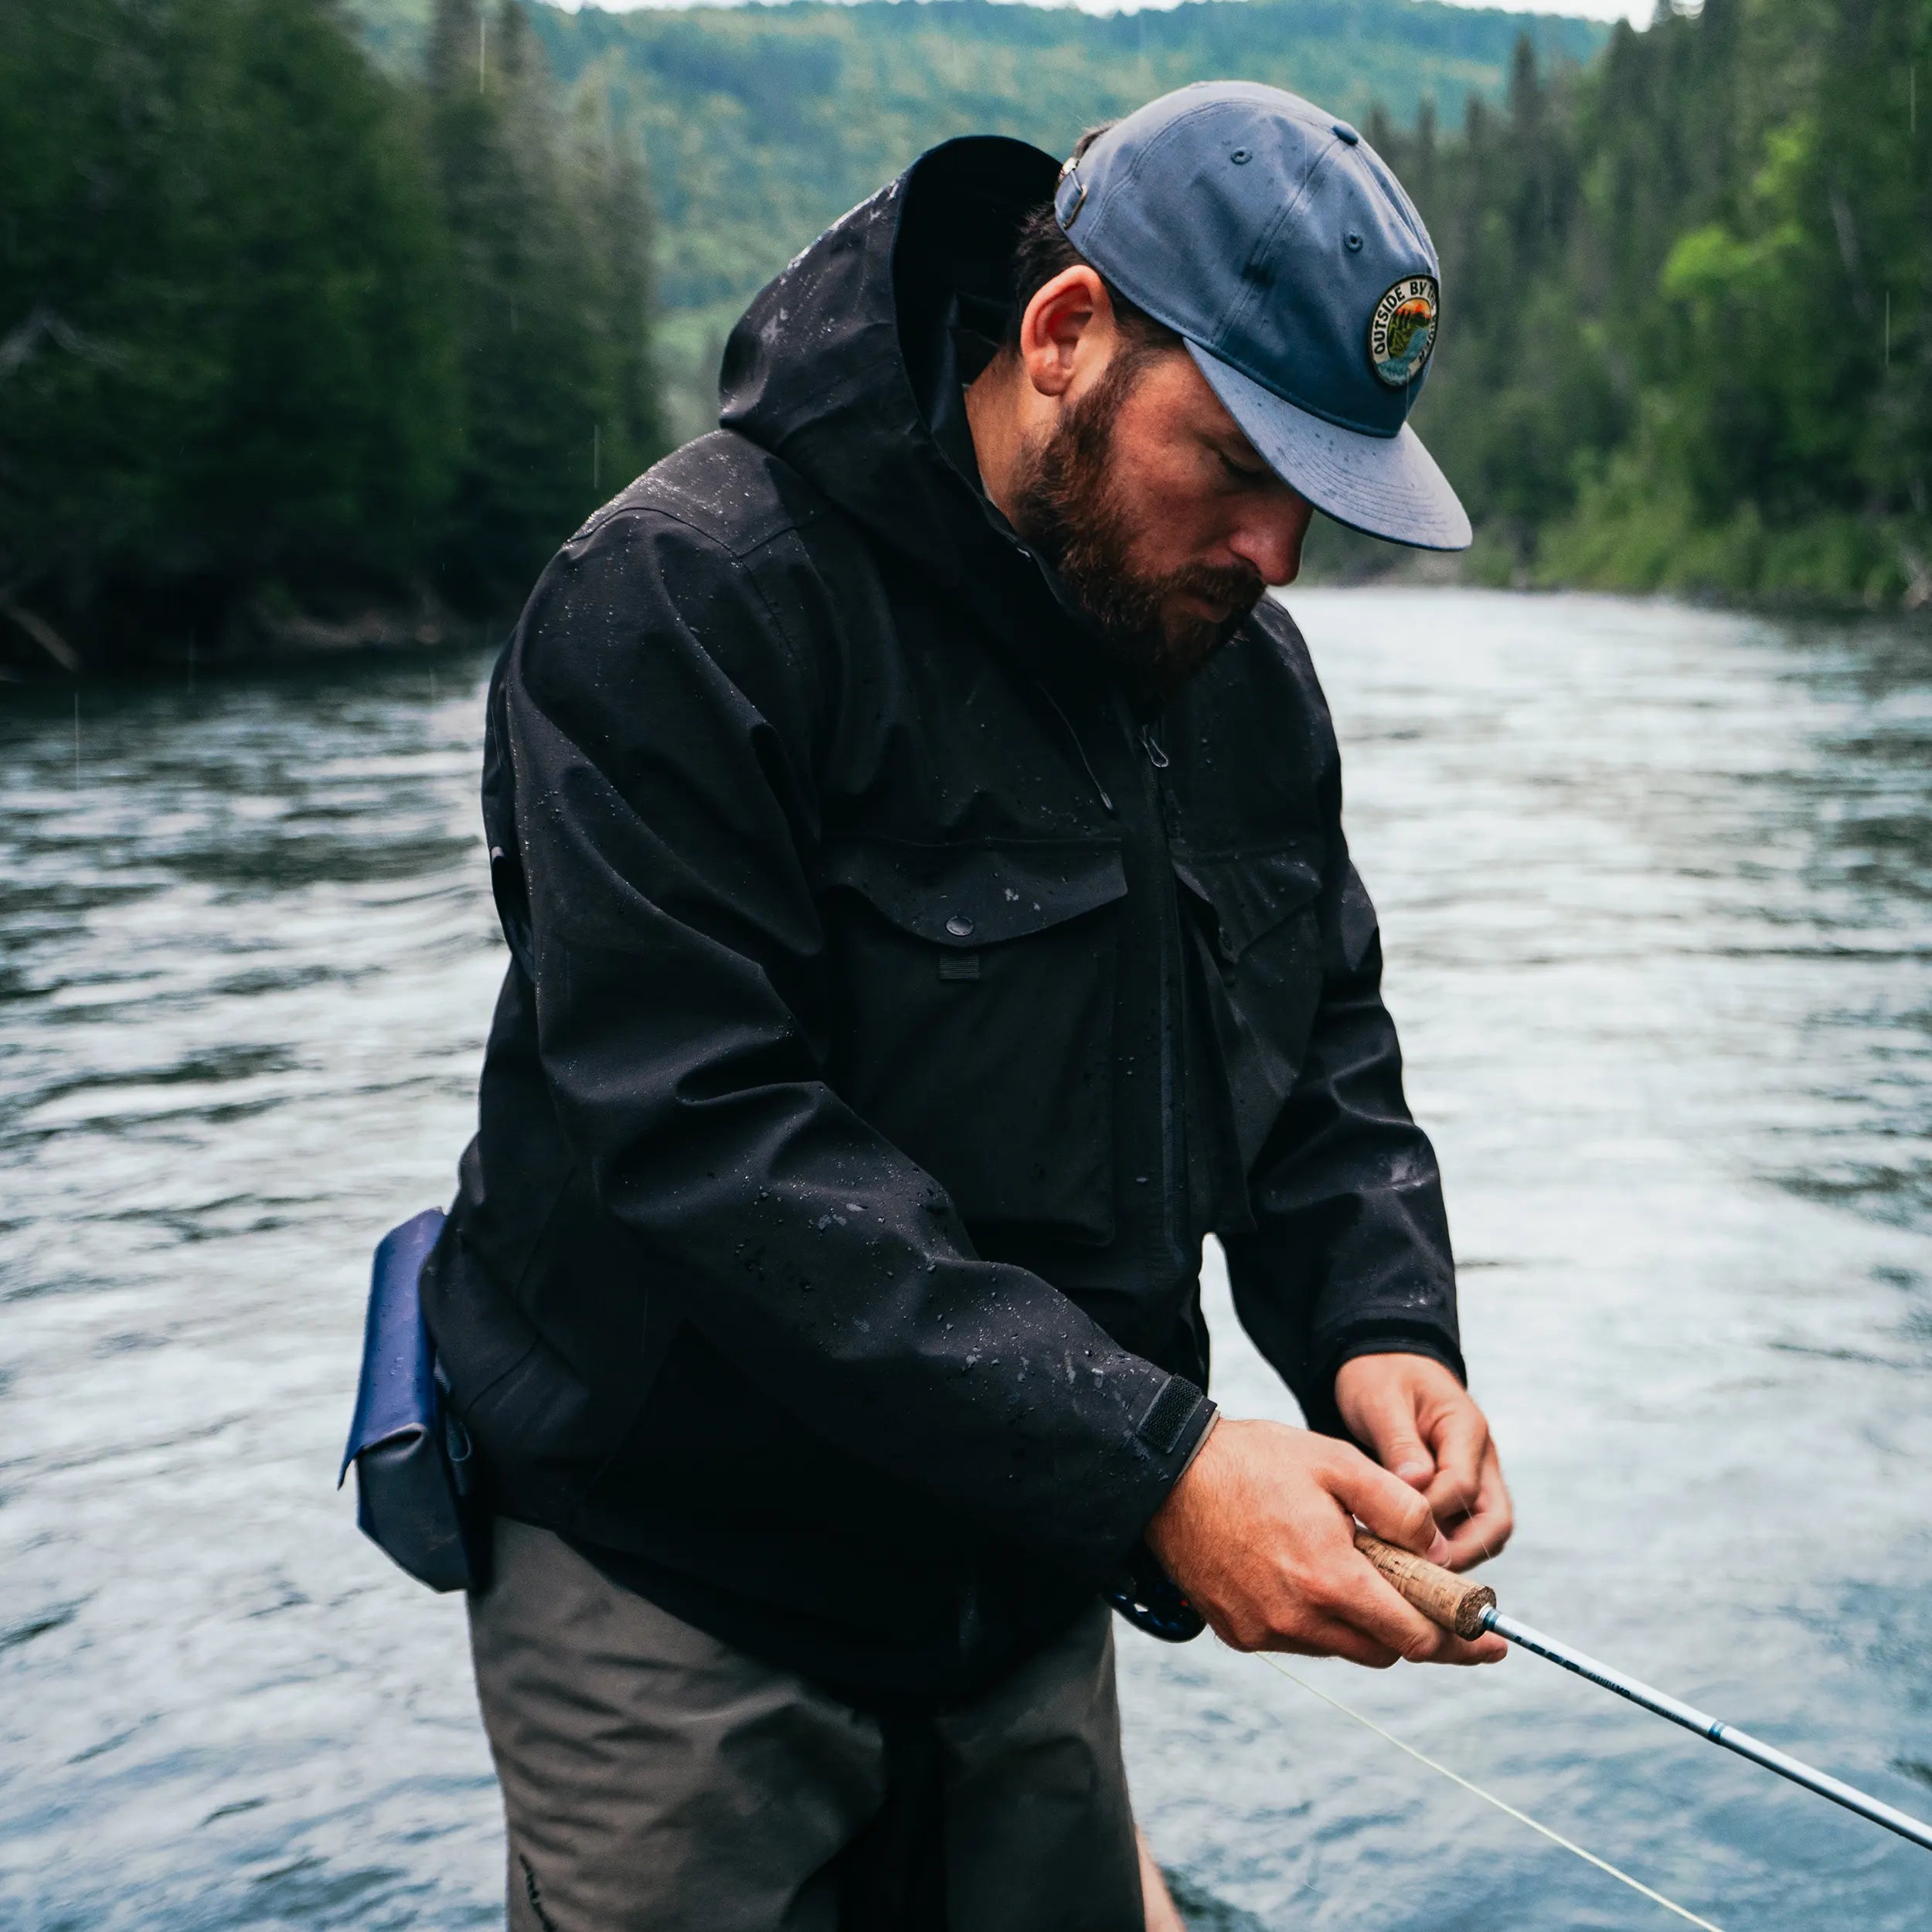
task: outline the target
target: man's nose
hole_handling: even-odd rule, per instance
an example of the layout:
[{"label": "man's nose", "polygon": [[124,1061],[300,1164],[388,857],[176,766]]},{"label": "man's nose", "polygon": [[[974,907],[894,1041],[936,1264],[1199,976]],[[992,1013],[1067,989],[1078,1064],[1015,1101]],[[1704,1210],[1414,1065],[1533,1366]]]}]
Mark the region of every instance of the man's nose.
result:
[{"label": "man's nose", "polygon": [[1229,549],[1272,587],[1291,583],[1298,574],[1304,539],[1312,515],[1312,508],[1305,500],[1284,488],[1277,498],[1256,507],[1243,519],[1229,539]]}]

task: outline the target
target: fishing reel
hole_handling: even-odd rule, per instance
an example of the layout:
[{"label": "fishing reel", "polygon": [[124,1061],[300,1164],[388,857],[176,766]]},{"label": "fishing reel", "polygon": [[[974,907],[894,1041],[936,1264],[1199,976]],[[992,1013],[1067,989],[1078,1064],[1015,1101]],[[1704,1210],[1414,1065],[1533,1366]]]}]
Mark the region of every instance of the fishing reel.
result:
[{"label": "fishing reel", "polygon": [[1137,1544],[1119,1578],[1102,1594],[1112,1608],[1142,1631],[1167,1642],[1179,1643],[1191,1641],[1206,1628],[1205,1620],[1144,1545]]}]

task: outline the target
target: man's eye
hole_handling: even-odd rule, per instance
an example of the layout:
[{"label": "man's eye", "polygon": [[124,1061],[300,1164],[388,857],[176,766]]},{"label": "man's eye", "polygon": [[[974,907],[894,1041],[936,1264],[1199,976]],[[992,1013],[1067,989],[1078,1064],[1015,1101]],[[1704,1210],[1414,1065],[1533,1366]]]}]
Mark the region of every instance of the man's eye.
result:
[{"label": "man's eye", "polygon": [[1265,468],[1250,468],[1238,464],[1224,453],[1217,451],[1216,454],[1223,468],[1229,474],[1246,485],[1258,485],[1266,480],[1270,473]]}]

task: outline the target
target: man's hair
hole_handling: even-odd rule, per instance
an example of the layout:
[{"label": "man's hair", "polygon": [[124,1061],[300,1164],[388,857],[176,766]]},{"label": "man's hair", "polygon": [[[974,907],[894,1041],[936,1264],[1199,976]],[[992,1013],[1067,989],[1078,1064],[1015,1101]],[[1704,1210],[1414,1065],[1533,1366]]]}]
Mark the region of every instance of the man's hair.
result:
[{"label": "man's hair", "polygon": [[[1068,239],[1060,223],[1051,199],[1028,210],[1018,230],[1012,258],[1013,300],[1008,321],[1005,342],[1009,349],[1017,345],[1021,321],[1033,297],[1050,281],[1071,267],[1092,266]],[[1116,320],[1131,350],[1140,355],[1182,345],[1179,335],[1131,302],[1104,275],[1100,277],[1108,294]],[[1077,163],[1097,138],[1114,124],[1110,120],[1086,130],[1074,146],[1072,159]]]}]

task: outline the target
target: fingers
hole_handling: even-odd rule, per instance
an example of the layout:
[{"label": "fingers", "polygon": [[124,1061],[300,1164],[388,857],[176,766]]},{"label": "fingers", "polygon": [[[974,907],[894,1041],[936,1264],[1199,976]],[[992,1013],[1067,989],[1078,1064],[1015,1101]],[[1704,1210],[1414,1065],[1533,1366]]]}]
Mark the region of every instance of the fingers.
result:
[{"label": "fingers", "polygon": [[1381,1644],[1396,1649],[1407,1662],[1471,1665],[1498,1661],[1507,1653],[1502,1639],[1489,1636],[1468,1642],[1435,1624],[1411,1605],[1364,1559],[1359,1557],[1345,1598],[1334,1607],[1334,1614]]},{"label": "fingers", "polygon": [[1475,1667],[1504,1662],[1509,1654],[1509,1645],[1499,1636],[1487,1634],[1470,1641],[1452,1637],[1447,1647],[1429,1661],[1460,1667]]},{"label": "fingers", "polygon": [[1217,1634],[1233,1649],[1342,1658],[1366,1668],[1383,1670],[1400,1662],[1471,1666],[1501,1662],[1508,1653],[1504,1641],[1492,1634],[1468,1642],[1431,1623],[1387,1585],[1365,1560],[1356,1557],[1360,1570],[1322,1594],[1326,1600],[1321,1607],[1306,1602],[1292,1629],[1272,1629],[1262,1624],[1245,1628],[1210,1618]]},{"label": "fingers", "polygon": [[1396,1478],[1418,1489],[1424,1488],[1437,1472],[1437,1460],[1417,1426],[1415,1400],[1406,1385],[1396,1379],[1389,1379],[1370,1383],[1358,1396],[1349,1422],[1356,1434],[1367,1442],[1377,1462]]},{"label": "fingers", "polygon": [[1435,1559],[1445,1546],[1427,1499],[1414,1488],[1352,1449],[1338,1447],[1326,1473],[1327,1487],[1342,1506],[1375,1534],[1413,1553]]},{"label": "fingers", "polygon": [[1339,1658],[1369,1669],[1387,1669],[1402,1660],[1400,1652],[1341,1621],[1328,1617],[1314,1617],[1294,1634],[1267,1633],[1246,1636],[1216,1628],[1216,1634],[1233,1648],[1247,1652],[1265,1651],[1315,1658]]},{"label": "fingers", "polygon": [[[1146,1542],[1226,1642],[1236,1648],[1340,1656],[1369,1668],[1385,1668],[1400,1658],[1466,1664],[1491,1661],[1502,1649],[1493,1640],[1466,1644],[1431,1624],[1389,1586],[1353,1546],[1357,1519],[1394,1546],[1441,1561],[1452,1554],[1423,1495],[1352,1447],[1272,1423],[1223,1419],[1146,1529]],[[1495,1506],[1507,1509],[1498,1471],[1481,1476]],[[1470,1522],[1494,1526],[1495,1508]]]},{"label": "fingers", "polygon": [[1465,1570],[1499,1553],[1509,1541],[1514,1528],[1513,1508],[1493,1444],[1487,1448],[1472,1506],[1464,1519],[1450,1526],[1447,1554],[1438,1560],[1453,1570]]},{"label": "fingers", "polygon": [[1451,1519],[1472,1513],[1478,1495],[1485,1459],[1491,1445],[1487,1421],[1476,1405],[1466,1399],[1451,1404],[1430,1418],[1423,1423],[1434,1451],[1434,1472],[1424,1492],[1439,1521],[1447,1525]]}]

